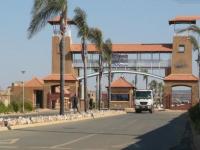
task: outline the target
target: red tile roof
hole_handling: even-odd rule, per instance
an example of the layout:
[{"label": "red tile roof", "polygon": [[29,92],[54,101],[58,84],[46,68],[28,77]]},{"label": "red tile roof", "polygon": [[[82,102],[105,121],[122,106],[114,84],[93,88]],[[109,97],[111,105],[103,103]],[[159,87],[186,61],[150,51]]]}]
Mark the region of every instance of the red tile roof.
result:
[{"label": "red tile roof", "polygon": [[132,84],[125,79],[124,77],[121,77],[115,80],[111,83],[111,88],[122,87],[130,88],[134,88],[133,84]]},{"label": "red tile roof", "polygon": [[178,16],[176,17],[174,19],[170,20],[169,21],[170,26],[172,24],[196,24],[196,20],[200,20],[200,16]]},{"label": "red tile roof", "polygon": [[[172,44],[114,44],[112,45],[113,51],[114,52],[122,52],[120,53],[127,52],[166,52],[171,53],[173,48],[172,49]],[[81,51],[81,44],[72,44],[71,47],[71,52],[78,53],[82,52]],[[92,53],[93,52],[99,52],[96,49],[95,45],[91,44],[88,44],[87,46],[88,52]]]},{"label": "red tile roof", "polygon": [[[51,74],[47,76],[42,80],[47,81],[59,81],[60,79],[60,74]],[[65,74],[64,77],[65,80],[68,81],[77,81],[77,78],[72,74]]]},{"label": "red tile roof", "polygon": [[166,81],[198,81],[198,78],[195,76],[191,74],[171,74],[167,76],[163,79]]},{"label": "red tile roof", "polygon": [[39,79],[35,77],[34,78],[24,83],[26,84],[23,86],[28,87],[36,88],[41,87],[42,87],[44,83],[43,80]]}]

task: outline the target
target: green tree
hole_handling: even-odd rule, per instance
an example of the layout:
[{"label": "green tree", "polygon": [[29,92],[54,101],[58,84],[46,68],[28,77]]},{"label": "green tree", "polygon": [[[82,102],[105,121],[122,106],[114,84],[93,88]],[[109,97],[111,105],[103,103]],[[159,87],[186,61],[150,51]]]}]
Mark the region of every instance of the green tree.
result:
[{"label": "green tree", "polygon": [[87,16],[85,11],[78,7],[76,9],[75,7],[74,13],[75,11],[75,15],[73,19],[73,20],[75,23],[78,30],[78,37],[82,38],[81,39],[82,49],[82,58],[84,66],[84,108],[85,112],[86,112],[88,108],[87,109],[88,105],[88,97],[87,80],[87,63],[88,59],[87,50],[87,44],[86,42],[88,38],[89,30],[87,22]]},{"label": "green tree", "polygon": [[152,80],[149,84],[150,89],[153,91],[155,97],[155,94],[157,94],[157,86],[158,84],[156,80]]},{"label": "green tree", "polygon": [[59,15],[60,17],[60,22],[59,27],[60,25],[60,31],[61,37],[59,45],[60,51],[60,115],[64,115],[64,82],[65,84],[64,77],[64,59],[65,53],[64,55],[65,45],[65,32],[66,32],[65,28],[67,24],[66,17],[67,19],[67,0],[35,0],[34,3],[31,13],[32,14],[32,18],[28,29],[28,36],[29,40],[31,38],[46,25],[49,19],[51,19],[51,18]]},{"label": "green tree", "polygon": [[161,81],[160,84],[159,82],[157,88],[158,86],[158,92],[159,96],[160,104],[163,104],[163,101],[162,101],[164,89],[163,84]]},{"label": "green tree", "polygon": [[[148,75],[143,75],[143,80],[147,81],[146,82],[146,85],[145,83],[146,86],[146,90],[148,87]],[[148,71],[146,68],[144,69],[139,70],[144,73],[148,73]]]},{"label": "green tree", "polygon": [[101,30],[97,28],[90,28],[89,35],[89,37],[88,35],[90,42],[91,40],[91,43],[95,44],[96,49],[99,51],[99,63],[98,61],[99,69],[99,96],[98,101],[99,99],[98,103],[99,101],[99,109],[100,111],[101,99],[102,96],[101,91],[101,82],[103,70],[103,60],[102,56],[103,46],[103,36]]},{"label": "green tree", "polygon": [[[98,98],[97,100],[98,90],[98,74],[96,77],[96,104],[95,102],[96,106],[95,108],[97,108],[97,104]],[[98,68],[94,68],[94,70],[93,68],[94,72],[98,72]]]},{"label": "green tree", "polygon": [[112,63],[112,41],[109,39],[107,39],[103,45],[103,57],[106,62],[107,62],[108,66],[108,109],[110,109],[111,93],[111,77],[112,65],[111,67]]}]

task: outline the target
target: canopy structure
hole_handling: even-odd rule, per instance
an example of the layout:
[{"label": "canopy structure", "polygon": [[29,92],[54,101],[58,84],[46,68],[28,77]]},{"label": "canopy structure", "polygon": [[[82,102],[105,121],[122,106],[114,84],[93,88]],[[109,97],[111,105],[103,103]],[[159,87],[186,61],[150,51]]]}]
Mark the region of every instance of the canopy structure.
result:
[{"label": "canopy structure", "polygon": [[169,25],[175,24],[173,25],[178,24],[196,24],[196,21],[199,20],[200,20],[200,16],[176,16],[174,19],[170,20],[169,21]]}]

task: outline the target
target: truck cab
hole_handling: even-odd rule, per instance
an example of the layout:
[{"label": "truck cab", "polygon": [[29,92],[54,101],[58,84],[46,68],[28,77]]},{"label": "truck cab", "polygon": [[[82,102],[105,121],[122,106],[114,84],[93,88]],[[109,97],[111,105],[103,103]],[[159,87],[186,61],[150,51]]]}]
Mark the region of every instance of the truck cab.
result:
[{"label": "truck cab", "polygon": [[135,109],[136,113],[139,113],[143,111],[150,111],[148,112],[153,113],[153,101],[154,103],[153,96],[153,91],[151,90],[136,90],[135,93]]}]

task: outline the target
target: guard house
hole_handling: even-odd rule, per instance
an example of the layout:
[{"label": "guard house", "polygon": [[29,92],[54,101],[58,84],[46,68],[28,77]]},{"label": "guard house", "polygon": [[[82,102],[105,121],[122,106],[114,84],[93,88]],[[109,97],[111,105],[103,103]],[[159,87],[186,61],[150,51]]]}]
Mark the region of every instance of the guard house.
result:
[{"label": "guard house", "polygon": [[22,99],[23,91],[23,87],[24,89],[24,94],[25,100],[30,102],[33,106],[33,107],[42,108],[43,106],[43,87],[44,83],[43,80],[40,79],[36,77],[34,77],[30,80],[25,82],[23,86],[23,82],[19,82],[13,83],[12,84],[10,88],[11,90],[11,101],[18,100]]},{"label": "guard house", "polygon": [[[174,36],[173,41],[172,63],[171,68],[171,74],[165,77],[164,80],[165,83],[164,90],[165,107],[169,109],[187,109],[199,102],[199,80],[192,72],[192,54],[193,48],[190,37],[189,35],[180,35],[178,34]],[[175,27],[176,24],[195,24],[197,19],[200,19],[200,17],[197,17],[193,16],[191,17],[177,17],[174,19],[169,21],[170,26],[172,23]]]},{"label": "guard house", "polygon": [[133,104],[134,99],[133,95],[135,87],[123,77],[121,77],[115,80],[111,83],[111,96],[110,109],[118,109],[133,108],[134,106],[134,102]]}]

